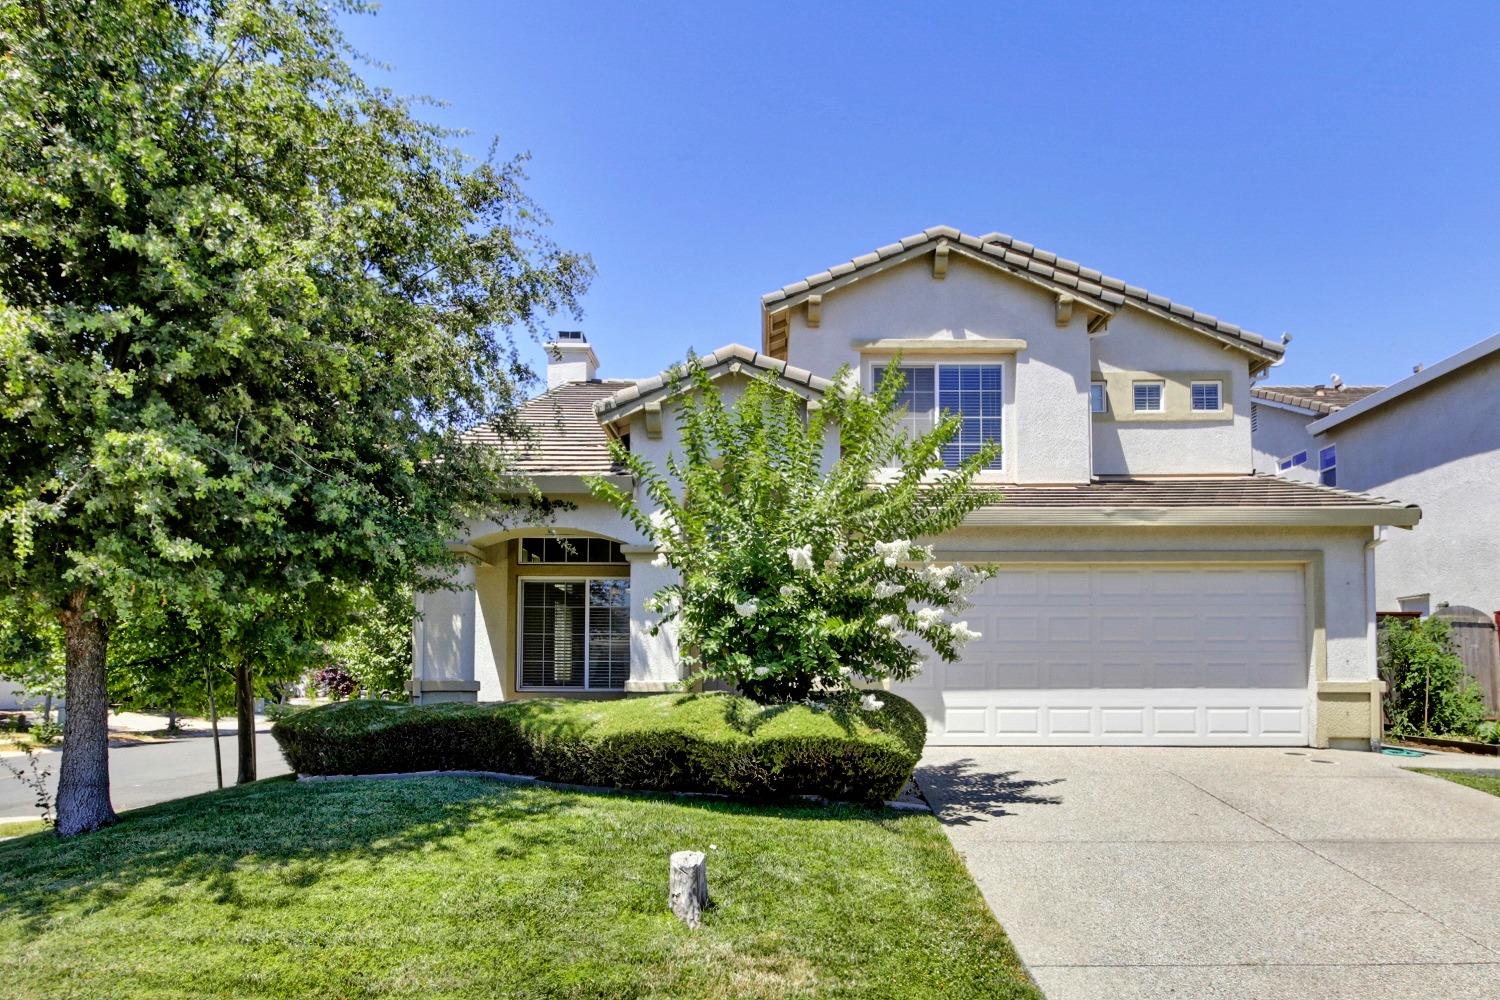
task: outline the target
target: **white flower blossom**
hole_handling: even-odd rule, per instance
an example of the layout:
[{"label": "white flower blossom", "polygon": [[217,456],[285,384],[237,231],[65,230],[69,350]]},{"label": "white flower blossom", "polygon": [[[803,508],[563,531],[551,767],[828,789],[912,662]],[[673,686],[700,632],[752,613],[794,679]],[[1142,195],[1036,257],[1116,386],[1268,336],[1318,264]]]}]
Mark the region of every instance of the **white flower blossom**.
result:
[{"label": "white flower blossom", "polygon": [[951,629],[951,633],[955,642],[959,643],[963,643],[981,638],[982,634],[969,628],[967,621],[960,621],[952,624]]},{"label": "white flower blossom", "polygon": [[906,588],[902,585],[884,581],[880,581],[874,589],[874,597],[879,600],[884,600],[902,593]]},{"label": "white flower blossom", "polygon": [[876,697],[872,694],[866,694],[861,698],[860,705],[861,709],[868,712],[876,711],[884,707],[884,702]]},{"label": "white flower blossom", "polygon": [[785,599],[791,599],[797,597],[799,593],[798,589],[794,586],[789,584],[782,584],[779,589],[780,596]]},{"label": "white flower blossom", "polygon": [[812,544],[799,547],[788,548],[786,552],[793,569],[797,571],[810,571],[814,569],[812,558]]},{"label": "white flower blossom", "polygon": [[842,564],[846,558],[846,551],[841,543],[835,545],[825,561],[825,568],[831,568]]},{"label": "white flower blossom", "polygon": [[658,568],[666,568],[670,566],[668,555],[664,550],[659,552],[652,561],[652,566]]},{"label": "white flower blossom", "polygon": [[762,665],[755,667],[753,672],[756,677],[764,677],[769,674],[770,671],[768,667]]},{"label": "white flower blossom", "polygon": [[924,568],[924,574],[928,581],[936,586],[946,583],[954,574],[956,568],[953,564],[943,566],[930,565]]},{"label": "white flower blossom", "polygon": [[887,567],[894,567],[901,561],[907,558],[912,548],[911,542],[906,539],[898,539],[888,542],[874,542],[874,548],[876,555],[882,559]]},{"label": "white flower blossom", "polygon": [[913,546],[911,549],[911,554],[921,561],[928,562],[934,559],[935,555],[934,548],[931,544],[924,546]]},{"label": "white flower blossom", "polygon": [[742,617],[750,617],[756,614],[759,609],[758,602],[752,599],[744,602],[736,603],[734,606],[736,612]]},{"label": "white flower blossom", "polygon": [[916,613],[916,617],[919,628],[929,629],[935,626],[941,621],[943,614],[942,609],[931,607],[926,607],[919,609]]},{"label": "white flower blossom", "polygon": [[877,619],[876,624],[881,627],[888,630],[895,631],[901,629],[901,621],[898,615],[894,614],[886,614],[881,616]]},{"label": "white flower blossom", "polygon": [[838,669],[839,674],[846,677],[853,675],[853,669],[847,665],[841,665]]}]

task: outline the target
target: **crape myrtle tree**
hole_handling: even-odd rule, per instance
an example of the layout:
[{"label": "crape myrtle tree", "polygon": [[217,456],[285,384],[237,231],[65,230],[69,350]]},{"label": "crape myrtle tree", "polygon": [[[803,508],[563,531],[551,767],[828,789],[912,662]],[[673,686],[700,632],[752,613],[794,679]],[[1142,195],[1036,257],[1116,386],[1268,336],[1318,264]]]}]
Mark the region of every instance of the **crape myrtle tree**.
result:
[{"label": "crape myrtle tree", "polygon": [[113,821],[108,792],[105,667],[110,630],[136,614],[179,611],[190,629],[213,629],[236,662],[240,701],[249,699],[255,638],[286,594],[359,583],[431,585],[454,560],[446,545],[469,513],[497,514],[501,487],[525,497],[498,450],[470,443],[465,432],[483,424],[514,435],[518,384],[529,376],[507,335],[559,309],[572,309],[592,270],[587,258],[559,249],[541,234],[545,221],[523,193],[520,161],[463,158],[450,133],[420,121],[409,103],[361,80],[335,18],[363,5],[281,0],[35,0],[0,5],[0,532],[0,583],[60,622],[66,659],[67,718],[58,794],[58,833],[75,834]]},{"label": "crape myrtle tree", "polygon": [[685,658],[701,678],[728,681],[759,702],[859,698],[869,710],[882,707],[877,695],[860,692],[864,683],[912,677],[929,651],[950,662],[979,634],[955,616],[968,604],[964,595],[993,571],[959,564],[938,565],[931,547],[915,540],[943,534],[996,495],[976,488],[973,479],[995,460],[999,446],[989,443],[948,469],[942,455],[960,429],[960,418],[950,415],[925,434],[911,435],[902,427],[897,403],[904,380],[894,362],[874,394],[865,393],[846,367],[815,407],[765,375],[752,380],[738,400],[729,406],[694,359],[673,379],[690,381],[678,401],[682,453],[670,455],[663,470],[616,444],[613,457],[634,475],[647,501],[599,479],[591,487],[652,538],[658,548],[657,565],[675,567],[681,580],[653,594],[648,607],[660,615],[656,628],[675,621]]}]

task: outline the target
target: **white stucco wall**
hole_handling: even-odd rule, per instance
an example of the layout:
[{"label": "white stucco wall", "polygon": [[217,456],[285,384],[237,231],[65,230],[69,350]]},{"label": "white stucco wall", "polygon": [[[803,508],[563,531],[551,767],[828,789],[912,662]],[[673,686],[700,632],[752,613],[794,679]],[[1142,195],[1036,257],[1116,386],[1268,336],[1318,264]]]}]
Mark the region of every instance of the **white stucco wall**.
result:
[{"label": "white stucco wall", "polygon": [[1248,356],[1236,350],[1227,350],[1217,342],[1137,310],[1124,309],[1110,321],[1106,333],[1093,339],[1093,370],[1103,374],[1128,372],[1159,376],[1165,381],[1184,385],[1204,376],[1221,381],[1222,410],[1216,415],[1190,414],[1186,419],[1141,418],[1121,406],[1093,419],[1093,468],[1100,475],[1240,474],[1251,471],[1249,410],[1250,388]]},{"label": "white stucco wall", "polygon": [[[809,328],[803,308],[790,311],[788,363],[830,378],[844,364],[859,367],[866,386],[872,385],[872,369],[889,361],[890,355],[860,354],[855,343],[882,339],[929,339],[934,340],[1023,339],[1029,346],[1017,354],[954,354],[953,363],[1000,363],[1004,369],[1003,470],[996,478],[1020,482],[1084,482],[1089,478],[1088,339],[1081,310],[1066,328],[1056,326],[1053,295],[955,256],[944,279],[933,279],[931,258],[921,258],[868,277],[823,297],[820,325]],[[931,362],[932,355],[907,354],[903,360],[915,364]]]},{"label": "white stucco wall", "polygon": [[1440,602],[1472,606],[1488,613],[1500,611],[1500,355],[1493,354],[1319,435],[1319,444],[1337,444],[1339,486],[1420,505],[1424,517],[1414,530],[1392,529],[1376,553],[1379,610],[1398,610],[1398,598],[1429,593],[1434,607]]}]

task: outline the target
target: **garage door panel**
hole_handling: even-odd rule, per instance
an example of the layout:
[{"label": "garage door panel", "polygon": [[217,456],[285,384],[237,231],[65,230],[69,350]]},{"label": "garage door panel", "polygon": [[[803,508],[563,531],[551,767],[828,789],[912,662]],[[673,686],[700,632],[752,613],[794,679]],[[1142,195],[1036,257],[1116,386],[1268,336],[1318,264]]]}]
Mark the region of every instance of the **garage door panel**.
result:
[{"label": "garage door panel", "polygon": [[958,664],[931,663],[920,678],[896,687],[928,715],[934,742],[976,743],[1304,745],[1308,742],[1310,689],[1302,571],[1290,565],[1244,567],[1132,566],[1112,565],[1008,568],[978,591],[964,616],[983,633]]}]

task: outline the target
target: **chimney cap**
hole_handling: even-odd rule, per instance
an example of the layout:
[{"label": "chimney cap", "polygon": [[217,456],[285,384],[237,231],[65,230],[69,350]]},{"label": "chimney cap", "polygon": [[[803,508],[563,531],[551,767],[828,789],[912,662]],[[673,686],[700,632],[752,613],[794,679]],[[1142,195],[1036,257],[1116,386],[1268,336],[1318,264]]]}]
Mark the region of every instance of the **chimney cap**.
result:
[{"label": "chimney cap", "polygon": [[579,330],[570,330],[568,331],[557,331],[555,335],[555,341],[562,342],[587,343],[587,339],[583,331]]}]

